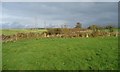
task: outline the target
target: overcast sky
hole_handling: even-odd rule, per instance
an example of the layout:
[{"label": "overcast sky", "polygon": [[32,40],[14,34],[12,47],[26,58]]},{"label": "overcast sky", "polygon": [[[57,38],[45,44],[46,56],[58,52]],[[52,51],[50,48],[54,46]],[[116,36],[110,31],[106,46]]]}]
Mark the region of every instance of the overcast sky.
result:
[{"label": "overcast sky", "polygon": [[118,24],[118,3],[116,2],[2,2],[4,3],[0,4],[2,8],[2,18],[0,20],[0,26],[1,24],[3,28],[14,28],[31,27],[62,27],[60,26],[66,24],[70,27],[74,27],[77,21],[78,22],[82,23],[83,28],[84,27],[88,27],[88,26],[93,24],[102,25],[106,25],[111,24],[117,26]]},{"label": "overcast sky", "polygon": [[118,2],[120,0],[0,0],[3,2]]}]

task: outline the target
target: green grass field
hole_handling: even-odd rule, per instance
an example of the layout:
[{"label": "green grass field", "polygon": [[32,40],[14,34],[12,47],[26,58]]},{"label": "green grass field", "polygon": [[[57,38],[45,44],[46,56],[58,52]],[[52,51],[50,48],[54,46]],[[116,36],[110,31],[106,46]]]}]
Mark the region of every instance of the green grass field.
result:
[{"label": "green grass field", "polygon": [[0,30],[1,32],[1,34],[8,35],[10,35],[18,33],[23,33],[34,32],[39,32],[40,33],[47,30],[43,29],[32,29],[34,30],[26,29],[2,29],[4,30]]},{"label": "green grass field", "polygon": [[108,37],[102,38],[98,37],[96,38],[57,38],[48,38],[36,40],[36,39],[25,40],[21,40],[16,42],[11,43],[13,42],[3,43],[2,46],[2,52],[3,58],[2,56],[3,62],[2,64],[3,70],[90,70],[92,69],[97,70],[113,70],[118,69],[118,38],[116,37]]}]

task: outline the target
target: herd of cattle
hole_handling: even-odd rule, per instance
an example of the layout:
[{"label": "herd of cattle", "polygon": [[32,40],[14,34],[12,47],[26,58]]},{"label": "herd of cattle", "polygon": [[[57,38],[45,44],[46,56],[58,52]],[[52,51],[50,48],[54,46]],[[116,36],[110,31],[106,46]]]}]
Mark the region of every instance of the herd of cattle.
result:
[{"label": "herd of cattle", "polygon": [[100,31],[100,30],[96,32],[92,31],[93,30],[83,29],[79,29],[75,28],[77,29],[73,28],[75,29],[50,29],[46,31],[41,33],[35,32],[21,33],[19,33],[11,35],[6,35],[2,34],[0,37],[1,39],[0,40],[3,42],[14,42],[18,40],[25,39],[31,39],[36,38],[34,39],[47,38],[56,38],[54,37],[62,38],[66,38],[81,37],[92,37],[103,36],[101,37],[108,36],[113,36],[118,37],[116,36],[120,35],[120,33],[118,32],[112,32]]}]

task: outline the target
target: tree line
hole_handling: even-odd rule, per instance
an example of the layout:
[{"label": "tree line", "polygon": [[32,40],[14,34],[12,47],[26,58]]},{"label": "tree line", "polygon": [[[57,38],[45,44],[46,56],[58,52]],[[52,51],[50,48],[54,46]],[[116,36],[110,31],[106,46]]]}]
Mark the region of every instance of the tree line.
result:
[{"label": "tree line", "polygon": [[[88,25],[87,29],[90,29],[94,31],[105,29],[108,29],[110,31],[108,32],[113,32],[115,27],[111,26],[113,25],[102,26],[104,27],[100,26],[94,24],[89,26]],[[82,24],[79,22],[77,22],[74,28],[82,28]]]}]

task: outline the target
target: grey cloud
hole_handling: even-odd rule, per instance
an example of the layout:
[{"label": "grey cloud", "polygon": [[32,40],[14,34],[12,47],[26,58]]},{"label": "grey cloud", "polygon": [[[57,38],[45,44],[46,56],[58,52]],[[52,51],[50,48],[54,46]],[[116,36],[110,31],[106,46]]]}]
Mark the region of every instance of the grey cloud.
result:
[{"label": "grey cloud", "polygon": [[25,28],[25,26],[21,24],[18,23],[18,22],[15,22],[11,23],[4,23],[2,26],[3,29],[14,28]]},{"label": "grey cloud", "polygon": [[[77,21],[81,21],[79,22],[83,23],[83,26],[86,27],[91,24],[97,23],[95,24],[102,24],[100,25],[104,24],[113,23],[116,25],[117,25],[118,19],[117,20],[118,12],[118,3],[116,2],[61,2],[57,3],[59,2],[53,2],[55,3],[51,2],[52,3],[46,2],[47,3],[43,2],[37,2],[39,3],[33,2],[23,2],[19,3],[15,2],[16,3],[3,3],[3,14],[13,15],[10,17],[12,18],[12,16],[14,16],[22,18],[26,17],[30,18],[37,17],[43,20],[56,21],[60,20],[64,22],[64,21],[69,23],[70,26],[73,26]],[[26,21],[26,22],[23,20],[25,23],[29,23]],[[14,20],[10,20],[12,21]],[[22,21],[21,19],[20,21]]]}]

